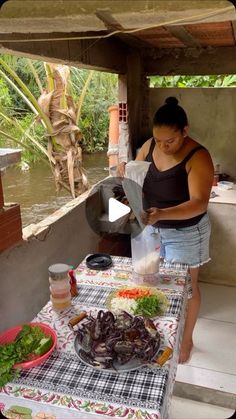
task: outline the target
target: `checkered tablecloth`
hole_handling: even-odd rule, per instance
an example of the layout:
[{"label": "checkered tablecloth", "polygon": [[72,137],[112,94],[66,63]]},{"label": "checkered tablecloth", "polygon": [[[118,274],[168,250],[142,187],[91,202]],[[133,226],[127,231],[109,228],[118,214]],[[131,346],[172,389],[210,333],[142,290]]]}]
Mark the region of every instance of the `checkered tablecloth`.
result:
[{"label": "checkered tablecloth", "polygon": [[[21,371],[20,376],[7,385],[0,391],[0,404],[2,391],[6,400],[6,394],[11,399],[13,405],[17,405],[18,400],[27,407],[27,400],[36,403],[42,413],[44,406],[51,406],[52,412],[55,405],[54,419],[64,419],[64,412],[71,411],[71,418],[78,411],[78,418],[83,419],[83,412],[94,413],[101,417],[110,417],[132,419],[166,419],[177,366],[178,353],[183,324],[186,299],[186,289],[185,280],[187,271],[182,267],[167,266],[163,271],[164,286],[169,285],[166,289],[166,294],[170,303],[167,311],[161,317],[154,319],[155,324],[161,335],[165,345],[173,346],[173,358],[161,368],[152,363],[134,371],[120,374],[94,369],[81,363],[73,349],[74,335],[67,325],[70,318],[82,310],[94,312],[105,307],[107,298],[120,282],[114,278],[112,270],[99,278],[99,273],[86,270],[84,260],[79,268],[78,289],[80,294],[73,299],[73,305],[71,309],[57,314],[53,311],[50,302],[45,306],[34,320],[46,322],[57,331],[58,339],[57,349],[46,362],[35,368]],[[113,265],[130,272],[130,258],[113,258]],[[61,410],[61,415],[57,413]]]},{"label": "checkered tablecloth", "polygon": [[76,395],[109,403],[115,403],[128,404],[137,408],[153,409],[159,412],[163,399],[165,386],[168,375],[168,370],[148,367],[144,367],[124,374],[109,373],[93,369],[81,363],[76,355],[55,351],[49,359],[44,364],[37,368],[23,371],[19,379],[13,382],[23,385],[28,385],[52,391],[57,391],[72,396]]}]

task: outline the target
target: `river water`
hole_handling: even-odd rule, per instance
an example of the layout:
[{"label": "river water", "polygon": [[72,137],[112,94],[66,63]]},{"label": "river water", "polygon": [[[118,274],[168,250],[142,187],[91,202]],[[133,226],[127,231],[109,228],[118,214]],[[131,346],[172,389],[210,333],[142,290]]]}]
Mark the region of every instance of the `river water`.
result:
[{"label": "river water", "polygon": [[[50,168],[46,163],[42,162],[34,165],[27,171],[23,171],[17,167],[8,167],[2,174],[2,179],[4,195],[4,202],[14,202],[20,204],[23,228],[32,223],[37,223],[71,200],[71,195],[66,190],[62,189],[57,194],[55,187],[54,180]],[[95,153],[83,156],[83,166],[86,170],[90,186],[94,184],[108,175],[108,160],[105,152],[103,153]]]}]

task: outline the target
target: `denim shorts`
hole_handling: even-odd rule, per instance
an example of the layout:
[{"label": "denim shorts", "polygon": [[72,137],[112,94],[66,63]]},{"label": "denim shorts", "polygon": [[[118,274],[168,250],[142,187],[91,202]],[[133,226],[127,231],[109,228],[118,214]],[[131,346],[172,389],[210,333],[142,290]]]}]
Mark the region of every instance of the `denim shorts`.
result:
[{"label": "denim shorts", "polygon": [[166,262],[175,263],[181,263],[186,264],[190,267],[195,268],[207,263],[210,259],[209,254],[209,242],[211,230],[210,220],[208,214],[205,214],[198,223],[190,227],[170,228],[159,228],[158,230],[160,234],[160,256],[163,257]]}]

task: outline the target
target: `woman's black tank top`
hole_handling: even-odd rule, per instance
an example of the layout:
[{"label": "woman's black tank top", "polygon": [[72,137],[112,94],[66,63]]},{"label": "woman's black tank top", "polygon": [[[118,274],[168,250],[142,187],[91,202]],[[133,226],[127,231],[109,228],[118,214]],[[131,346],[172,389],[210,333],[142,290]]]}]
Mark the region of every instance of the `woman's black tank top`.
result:
[{"label": "woman's black tank top", "polygon": [[[150,148],[145,160],[151,163],[143,184],[143,205],[145,210],[152,207],[162,208],[166,208],[178,205],[189,200],[190,199],[188,185],[188,175],[185,167],[188,160],[200,149],[206,149],[202,146],[198,146],[190,151],[188,155],[179,163],[173,167],[164,171],[159,171],[154,163],[152,155],[156,143],[154,139],[152,140]],[[157,222],[154,226],[164,228],[174,228],[191,226],[197,224],[205,214],[205,211],[204,213],[189,219],[183,220],[162,220]]]}]

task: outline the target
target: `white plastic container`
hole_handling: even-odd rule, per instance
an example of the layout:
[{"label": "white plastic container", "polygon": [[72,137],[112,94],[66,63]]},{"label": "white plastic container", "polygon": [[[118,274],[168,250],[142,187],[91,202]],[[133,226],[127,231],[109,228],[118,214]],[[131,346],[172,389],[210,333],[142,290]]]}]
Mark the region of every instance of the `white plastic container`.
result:
[{"label": "white plastic container", "polygon": [[160,243],[159,234],[155,228],[151,226],[146,226],[142,232],[137,236],[131,238],[132,265],[133,271],[133,280],[136,284],[145,285],[156,285],[158,280],[159,267],[160,255]]},{"label": "white plastic container", "polygon": [[217,187],[220,189],[225,190],[229,190],[233,188],[234,184],[233,182],[225,181],[219,181],[221,182],[217,182]]}]

